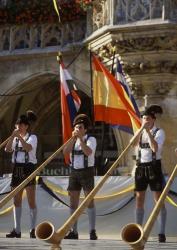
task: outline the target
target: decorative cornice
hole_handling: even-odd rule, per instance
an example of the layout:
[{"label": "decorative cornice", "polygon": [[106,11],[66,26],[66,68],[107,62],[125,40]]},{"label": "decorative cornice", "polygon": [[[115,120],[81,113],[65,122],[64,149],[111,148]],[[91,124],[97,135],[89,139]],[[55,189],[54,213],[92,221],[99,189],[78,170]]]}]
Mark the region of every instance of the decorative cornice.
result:
[{"label": "decorative cornice", "polygon": [[107,57],[109,58],[112,54],[112,48],[115,47],[117,52],[117,53],[121,54],[128,53],[145,52],[152,51],[165,51],[163,50],[177,51],[177,36],[175,35],[163,35],[165,36],[155,37],[139,37],[122,39],[117,37],[112,37],[112,41],[110,41],[97,49],[98,54],[102,55],[103,57]]},{"label": "decorative cornice", "polygon": [[165,36],[155,37],[145,37],[131,38],[120,40],[113,43],[116,45],[118,52],[120,53],[135,52],[142,51],[151,51],[156,50],[154,51],[161,50],[173,50],[177,51],[177,36],[175,35],[168,36],[164,35]]},{"label": "decorative cornice", "polygon": [[176,74],[177,72],[177,59],[176,61],[172,60],[165,60],[160,61],[158,60],[154,61],[149,59],[149,61],[145,61],[127,62],[129,61],[124,62],[124,69],[127,73],[132,74],[138,74],[155,73],[169,73]]}]

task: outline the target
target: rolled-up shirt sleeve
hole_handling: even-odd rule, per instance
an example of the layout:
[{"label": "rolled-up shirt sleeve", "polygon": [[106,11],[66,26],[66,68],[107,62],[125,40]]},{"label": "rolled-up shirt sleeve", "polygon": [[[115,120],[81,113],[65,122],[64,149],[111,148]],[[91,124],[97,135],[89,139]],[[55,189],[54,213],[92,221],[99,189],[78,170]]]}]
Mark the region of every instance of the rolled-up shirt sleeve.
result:
[{"label": "rolled-up shirt sleeve", "polygon": [[165,142],[165,133],[163,129],[159,129],[156,134],[155,138],[154,138],[158,145],[157,157],[158,158],[156,159],[161,158],[162,151],[164,142]]},{"label": "rolled-up shirt sleeve", "polygon": [[86,144],[87,144],[88,147],[91,148],[92,152],[92,154],[95,154],[97,143],[96,142],[96,138],[94,137],[89,137]]}]

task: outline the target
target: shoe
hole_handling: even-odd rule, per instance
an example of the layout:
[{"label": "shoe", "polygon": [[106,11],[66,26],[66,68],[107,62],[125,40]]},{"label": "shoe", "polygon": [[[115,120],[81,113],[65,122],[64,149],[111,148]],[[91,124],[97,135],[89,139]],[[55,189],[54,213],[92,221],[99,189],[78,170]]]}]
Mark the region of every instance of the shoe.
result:
[{"label": "shoe", "polygon": [[166,238],[165,234],[159,234],[158,237],[159,242],[161,243],[165,243],[166,242]]},{"label": "shoe", "polygon": [[35,229],[32,229],[30,232],[30,238],[36,238],[35,231]]},{"label": "shoe", "polygon": [[79,238],[78,235],[79,234],[73,231],[71,231],[68,233],[69,234],[65,236],[64,239],[75,239],[75,240]]},{"label": "shoe", "polygon": [[6,238],[21,238],[21,231],[20,233],[16,233],[15,229],[14,229],[8,234],[6,234]]},{"label": "shoe", "polygon": [[98,238],[96,234],[96,230],[91,230],[90,235],[90,240],[97,240]]}]

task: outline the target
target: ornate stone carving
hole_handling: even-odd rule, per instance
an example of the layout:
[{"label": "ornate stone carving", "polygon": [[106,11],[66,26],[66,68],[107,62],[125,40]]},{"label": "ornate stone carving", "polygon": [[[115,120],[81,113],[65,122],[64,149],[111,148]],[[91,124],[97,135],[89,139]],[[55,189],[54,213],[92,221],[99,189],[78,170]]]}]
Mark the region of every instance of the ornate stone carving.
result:
[{"label": "ornate stone carving", "polygon": [[10,30],[7,26],[7,28],[1,28],[0,31],[0,38],[1,36],[0,43],[0,50],[7,50],[9,49],[10,39]]},{"label": "ornate stone carving", "polygon": [[63,26],[62,31],[62,46],[63,46],[76,42],[81,41],[85,38],[86,30],[86,22],[84,21],[77,21],[69,23],[68,23]]},{"label": "ornate stone carving", "polygon": [[177,51],[177,38],[175,35],[167,36],[163,35],[165,36],[155,37],[147,37],[129,38],[121,40],[120,39],[114,40],[113,40],[107,44],[102,47],[98,49],[98,53],[104,55],[102,56],[107,57],[109,58],[111,56],[113,47],[116,47],[116,49],[119,54],[131,52],[149,51],[158,50],[172,50]]},{"label": "ornate stone carving", "polygon": [[169,5],[168,12],[169,19],[172,20],[177,21],[177,1],[175,0],[171,0]]},{"label": "ornate stone carving", "polygon": [[117,50],[121,53],[132,52],[143,51],[162,50],[169,50],[167,49],[173,50],[177,50],[177,38],[175,34],[174,36],[172,35],[167,36],[163,35],[165,36],[155,37],[145,37],[131,38],[117,41],[116,44]]},{"label": "ornate stone carving", "polygon": [[42,32],[42,47],[54,46],[61,45],[61,30],[57,24],[52,24],[54,25],[49,24],[47,25],[43,25]]},{"label": "ornate stone carving", "polygon": [[[129,0],[128,1],[122,0],[116,0],[115,7],[115,23],[131,22],[139,20],[145,20],[150,18],[150,9],[151,1],[143,0],[145,1],[137,0],[133,1]],[[159,5],[159,9],[160,7],[162,5]],[[159,0],[158,2],[160,2]]]},{"label": "ornate stone carving", "polygon": [[29,48],[30,46],[29,47],[30,33],[30,29],[29,27],[25,25],[26,26],[15,26],[13,29],[13,44],[14,42],[13,48],[16,49]]},{"label": "ornate stone carving", "polygon": [[114,48],[116,43],[113,41],[97,49],[96,53],[103,59],[108,60],[113,56],[114,52]]},{"label": "ornate stone carving", "polygon": [[107,8],[105,8],[106,4],[105,6],[105,0],[101,0],[99,1],[95,1],[93,7],[93,15],[92,19],[93,27],[93,31],[94,31],[100,28],[106,24]]},{"label": "ornate stone carving", "polygon": [[154,73],[177,73],[177,61],[168,60],[166,61],[156,61],[148,60],[150,61],[146,61],[140,62],[141,61],[131,62],[127,62],[129,61],[124,62],[124,68],[127,73],[132,74],[137,74]]},{"label": "ornate stone carving", "polygon": [[134,97],[141,96],[143,96],[144,93],[143,92],[142,85],[141,84],[131,83],[129,85],[131,92],[132,93]]},{"label": "ornate stone carving", "polygon": [[153,87],[155,90],[156,94],[164,95],[168,94],[169,90],[170,92],[171,86],[166,82],[156,82],[153,86]]},{"label": "ornate stone carving", "polygon": [[[112,24],[112,19],[114,24],[122,24],[140,21],[156,19],[161,19],[163,20],[168,19],[177,21],[177,4],[176,0],[150,0],[152,1],[146,0],[102,0],[98,1],[94,1],[93,8],[93,15],[92,20],[88,20],[88,22],[92,22],[92,28],[93,26],[92,32],[108,24]],[[113,4],[113,11],[110,11],[111,4]]]},{"label": "ornate stone carving", "polygon": [[30,49],[35,48],[43,48],[51,46],[63,46],[74,43],[82,41],[85,37],[86,31],[86,20],[78,20],[80,21],[75,21],[71,23],[57,24],[24,25],[18,26],[4,27],[0,29],[0,38],[1,36],[0,45],[0,51],[7,50],[23,49],[30,48]]}]

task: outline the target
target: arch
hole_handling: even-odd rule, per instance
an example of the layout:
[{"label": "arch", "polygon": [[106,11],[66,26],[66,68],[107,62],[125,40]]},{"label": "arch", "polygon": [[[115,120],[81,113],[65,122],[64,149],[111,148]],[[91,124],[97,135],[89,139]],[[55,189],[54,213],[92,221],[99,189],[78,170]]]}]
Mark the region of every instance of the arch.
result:
[{"label": "arch", "polygon": [[[34,110],[38,118],[34,128],[38,136],[39,140],[39,162],[43,162],[49,154],[56,150],[62,143],[62,138],[61,134],[62,132],[61,117],[60,98],[59,77],[57,73],[50,71],[40,72],[37,74],[33,74],[28,77],[15,85],[6,92],[6,96],[2,97],[0,102],[1,104],[0,120],[2,119],[5,125],[6,129],[4,132],[4,139],[8,137],[12,130],[16,119],[20,114],[25,113],[29,109]],[[107,158],[106,153],[110,159],[109,166],[117,157],[117,152],[121,150],[116,149],[123,145],[119,143],[120,139],[120,135],[119,132],[114,132],[110,128],[106,130],[106,140],[107,140],[105,149],[104,158]],[[81,112],[92,112],[87,110],[90,105],[90,98],[87,94],[83,92],[84,88],[78,91],[83,100],[83,104]],[[98,155],[101,151],[100,140],[100,133],[102,133],[102,129],[100,123],[97,122],[95,132],[93,131],[97,138],[98,142]],[[57,164],[63,164],[63,157],[59,156],[57,160],[51,163],[52,167],[55,168]],[[110,139],[113,143],[111,149],[108,145]],[[84,91],[88,93],[88,88]],[[7,166],[4,167],[8,170]]]}]

